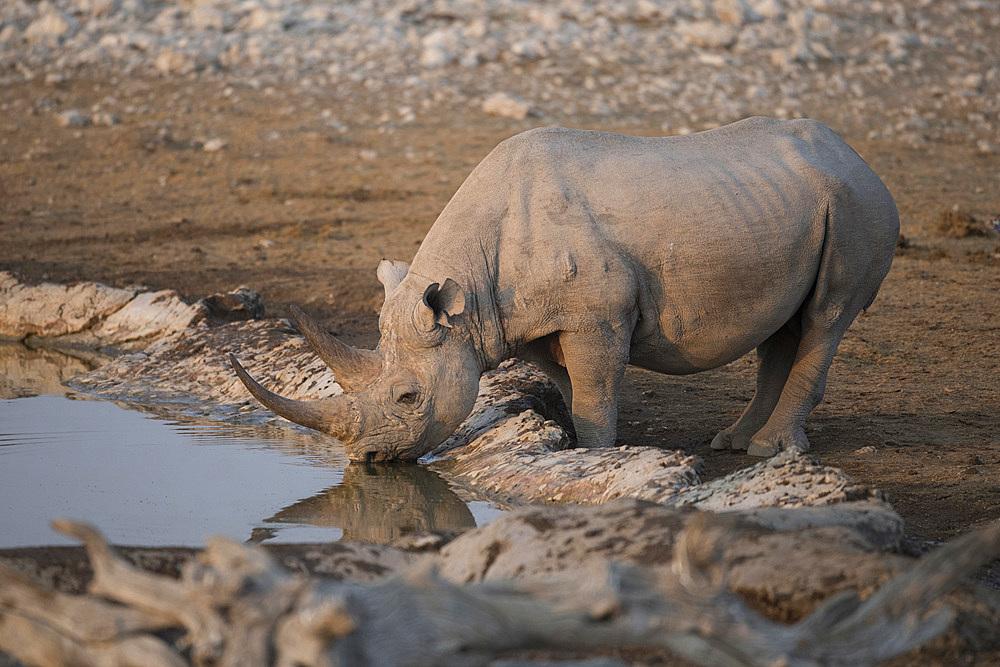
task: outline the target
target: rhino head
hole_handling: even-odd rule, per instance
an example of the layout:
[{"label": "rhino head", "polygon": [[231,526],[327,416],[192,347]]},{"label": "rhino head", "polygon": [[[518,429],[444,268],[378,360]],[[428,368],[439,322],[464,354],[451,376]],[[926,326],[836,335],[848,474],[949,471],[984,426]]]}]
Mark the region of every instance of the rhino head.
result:
[{"label": "rhino head", "polygon": [[292,400],[270,392],[254,380],[231,355],[232,365],[250,393],[269,409],[291,421],[328,434],[343,442],[349,459],[359,461],[415,460],[445,440],[472,411],[483,367],[470,342],[469,328],[462,325],[466,317],[465,294],[460,285],[448,277],[442,284],[408,272],[406,263],[383,260],[377,273],[387,295],[379,317],[380,341],[376,350],[357,349],[338,340],[293,306],[292,312],[298,326],[315,352],[334,372],[345,393],[335,397],[311,401]]}]

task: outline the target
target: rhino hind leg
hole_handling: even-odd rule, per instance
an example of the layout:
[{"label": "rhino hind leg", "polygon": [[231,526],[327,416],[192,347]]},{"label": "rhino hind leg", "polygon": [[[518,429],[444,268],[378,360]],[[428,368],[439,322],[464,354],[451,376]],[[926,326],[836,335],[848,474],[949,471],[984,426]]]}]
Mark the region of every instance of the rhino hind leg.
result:
[{"label": "rhino hind leg", "polygon": [[[870,301],[872,292],[864,287],[873,283],[877,286],[885,272],[878,267],[872,267],[870,273],[846,290],[845,285],[832,285],[827,281],[817,292],[825,294],[825,298],[813,297],[802,310],[800,339],[793,362],[779,399],[766,423],[750,440],[747,449],[749,455],[764,457],[772,456],[783,450],[794,448],[800,451],[808,451],[809,443],[804,430],[805,420],[823,398],[829,368],[841,340],[850,324]],[[871,278],[880,272],[875,281]]]},{"label": "rhino hind leg", "polygon": [[779,400],[794,361],[800,338],[800,329],[797,315],[795,321],[785,325],[766,340],[757,348],[759,363],[755,394],[740,417],[731,425],[717,434],[711,442],[711,447],[716,450],[727,449],[746,450],[753,436],[766,424]]}]

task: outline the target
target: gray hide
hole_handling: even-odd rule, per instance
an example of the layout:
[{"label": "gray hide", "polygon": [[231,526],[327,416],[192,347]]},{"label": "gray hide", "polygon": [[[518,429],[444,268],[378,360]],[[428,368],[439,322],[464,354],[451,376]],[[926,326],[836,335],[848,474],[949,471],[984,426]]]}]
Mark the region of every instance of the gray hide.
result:
[{"label": "gray hide", "polygon": [[712,440],[713,448],[746,449],[751,455],[768,456],[788,447],[808,449],[803,422],[823,396],[827,372],[842,335],[859,312],[871,303],[891,263],[898,234],[898,215],[891,195],[865,162],[831,130],[816,121],[751,118],[722,128],[682,137],[648,138],[557,128],[534,129],[504,141],[472,172],[431,228],[411,264],[383,261],[378,273],[387,293],[380,317],[381,341],[376,351],[357,350],[342,344],[297,312],[302,330],[348,391],[344,396],[308,403],[288,401],[262,389],[236,364],[251,393],[279,414],[342,439],[352,460],[415,459],[445,439],[472,410],[481,373],[514,356],[537,363],[557,384],[571,409],[580,447],[601,447],[615,443],[619,389],[627,363],[668,374],[688,374],[724,365],[757,348],[760,364],[756,393],[741,417]]}]

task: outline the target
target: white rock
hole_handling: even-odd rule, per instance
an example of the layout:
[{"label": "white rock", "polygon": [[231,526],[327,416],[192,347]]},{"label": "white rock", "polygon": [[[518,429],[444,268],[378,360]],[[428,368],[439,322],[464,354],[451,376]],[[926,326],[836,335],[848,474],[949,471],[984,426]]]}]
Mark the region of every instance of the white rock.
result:
[{"label": "white rock", "polygon": [[118,343],[147,338],[157,338],[189,328],[203,321],[207,313],[205,306],[186,304],[172,289],[155,292],[145,292],[140,294],[92,328],[90,333],[98,339],[105,342]]},{"label": "white rock", "polygon": [[231,28],[235,21],[231,14],[215,7],[200,5],[191,10],[188,16],[188,21],[191,27],[196,30],[215,31],[222,31]]},{"label": "white rock", "polygon": [[726,24],[720,24],[713,21],[696,21],[684,23],[678,26],[678,32],[689,42],[697,46],[709,48],[727,48],[736,43],[738,33],[734,26]]},{"label": "white rock", "polygon": [[83,114],[79,110],[73,109],[60,112],[56,115],[56,122],[62,127],[84,127],[90,123],[90,118]]},{"label": "white rock", "polygon": [[73,4],[76,12],[80,14],[96,17],[104,17],[112,14],[119,9],[120,3],[116,0],[76,0]]},{"label": "white rock", "polygon": [[156,69],[165,74],[176,73],[185,73],[191,71],[195,68],[195,63],[193,58],[183,53],[172,48],[167,47],[161,49],[155,61],[154,65]]},{"label": "white rock", "polygon": [[512,96],[504,92],[497,92],[485,99],[482,105],[482,110],[486,113],[491,115],[510,118],[518,120],[522,120],[528,116],[531,112],[531,108],[529,104],[523,100]]},{"label": "white rock", "polygon": [[714,0],[713,6],[716,16],[723,22],[740,26],[745,23],[754,21],[760,18],[745,0]]},{"label": "white rock", "polygon": [[97,126],[103,126],[107,127],[117,125],[121,123],[121,119],[118,115],[108,112],[102,112],[94,115],[92,119],[93,124]]},{"label": "white rock", "polygon": [[460,47],[455,32],[449,29],[441,29],[432,32],[425,36],[421,42],[422,48],[420,59],[421,65],[428,68],[433,68],[445,66],[456,60]]},{"label": "white rock", "polygon": [[29,42],[52,41],[64,36],[71,28],[71,23],[76,24],[71,18],[55,10],[51,10],[42,14],[25,29],[24,36]]},{"label": "white rock", "polygon": [[1000,146],[984,139],[978,141],[976,146],[979,153],[985,155],[992,155],[1000,153]]},{"label": "white rock", "polygon": [[765,19],[774,19],[783,15],[785,10],[779,0],[752,0],[751,7],[754,13]]},{"label": "white rock", "polygon": [[206,152],[217,152],[223,150],[228,145],[226,141],[220,138],[216,137],[206,141],[203,145],[203,150]]},{"label": "white rock", "polygon": [[10,272],[0,272],[0,335],[21,338],[33,334],[41,336],[59,336],[84,330],[95,322],[121,308],[135,296],[135,291],[113,288],[97,283],[84,283],[69,286],[44,283],[37,285],[26,285],[19,282]]},{"label": "white rock", "polygon": [[253,8],[241,27],[251,31],[271,29],[276,30],[280,30],[284,29],[285,25],[283,14],[279,11],[259,6]]}]

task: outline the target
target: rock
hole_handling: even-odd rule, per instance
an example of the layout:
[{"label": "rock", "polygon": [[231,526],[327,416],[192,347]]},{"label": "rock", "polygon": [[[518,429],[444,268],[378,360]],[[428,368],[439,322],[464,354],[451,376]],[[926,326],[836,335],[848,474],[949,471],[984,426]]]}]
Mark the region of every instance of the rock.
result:
[{"label": "rock", "polygon": [[117,125],[121,123],[121,118],[115,114],[107,112],[103,112],[94,114],[92,121],[95,126],[101,126],[108,127]]},{"label": "rock", "polygon": [[523,100],[512,96],[504,92],[498,92],[491,95],[485,99],[482,105],[482,109],[486,114],[520,120],[525,119],[531,112],[531,108],[529,104]]},{"label": "rock", "polygon": [[120,2],[117,0],[74,0],[73,6],[77,13],[87,15],[94,17],[105,17],[110,15],[117,11],[120,7]]},{"label": "rock", "polygon": [[91,121],[89,117],[83,114],[79,110],[73,109],[60,112],[56,115],[57,124],[62,127],[75,127],[77,128],[87,126]]},{"label": "rock", "polygon": [[630,564],[652,567],[668,565],[671,561],[674,538],[682,529],[690,513],[665,508],[654,503],[629,499],[622,499],[594,507],[574,506],[534,506],[503,514],[484,526],[460,536],[442,548],[439,558],[441,576],[456,583],[518,579],[528,581],[568,570],[581,571],[596,560],[610,559]]},{"label": "rock", "polygon": [[729,48],[737,42],[738,32],[733,25],[721,24],[711,21],[696,21],[684,23],[678,26],[678,31],[687,41],[696,46],[708,48]]},{"label": "rock", "polygon": [[[699,514],[632,499],[621,499],[597,506],[533,506],[506,513],[485,526],[466,532],[443,547],[438,558],[441,576],[456,583],[513,580],[524,582],[549,581],[554,574],[584,572],[605,560],[662,571],[671,567],[676,538]],[[797,520],[803,510],[770,510],[773,526],[766,526],[759,515],[735,513],[722,520],[729,527],[721,533],[720,580],[728,580],[728,587],[780,617],[800,617],[809,613],[822,599],[842,590],[863,588],[869,581],[881,581],[907,566],[907,559],[883,553],[888,545],[872,543],[858,526],[854,507],[844,506],[840,515],[826,514],[826,520],[810,526]],[[900,535],[903,521],[895,516]],[[809,508],[825,513],[828,508]]]},{"label": "rock", "polygon": [[205,141],[201,149],[206,152],[217,152],[222,150],[228,146],[227,142],[220,138],[216,137]]},{"label": "rock", "polygon": [[24,38],[30,42],[56,41],[68,33],[75,24],[73,19],[53,9],[45,11],[25,29]]},{"label": "rock", "polygon": [[1000,146],[985,139],[979,139],[976,144],[976,149],[979,154],[984,155],[992,155],[1000,153]]},{"label": "rock", "polygon": [[264,317],[265,308],[260,294],[247,286],[241,286],[234,291],[227,293],[217,293],[199,300],[198,304],[207,310],[210,321],[217,323],[256,319]]},{"label": "rock", "polygon": [[9,272],[0,272],[0,336],[17,339],[22,339],[30,335],[53,337],[81,331],[120,309],[136,295],[134,291],[109,287],[98,283],[82,283],[75,285],[58,285],[50,283],[35,285],[24,285]]},{"label": "rock", "polygon": [[253,31],[268,30],[275,30],[279,31],[285,28],[284,16],[280,11],[266,8],[262,6],[255,6],[242,22],[242,27],[247,30]]},{"label": "rock", "polygon": [[228,360],[228,353],[236,354],[251,372],[256,372],[264,384],[288,397],[303,400],[340,395],[342,391],[332,372],[313,352],[301,336],[295,335],[289,324],[272,321],[233,322],[216,327],[200,326],[165,337],[145,348],[145,355],[121,355],[111,363],[73,380],[72,387],[99,397],[121,400],[185,402],[194,410],[209,416],[234,418],[238,411],[240,421],[245,423],[288,422],[257,406],[235,374]]},{"label": "rock", "polygon": [[455,33],[448,28],[431,32],[423,38],[420,62],[423,67],[430,68],[440,68],[455,61],[460,50]]},{"label": "rock", "polygon": [[174,290],[161,290],[163,291],[141,293],[120,309],[110,315],[90,330],[90,334],[103,344],[117,344],[142,339],[157,339],[189,328],[202,322],[207,316],[206,310],[203,306],[186,304]]},{"label": "rock", "polygon": [[236,21],[231,14],[216,7],[208,5],[198,5],[192,9],[188,16],[188,22],[192,29],[196,30],[211,31],[222,31],[230,29]]},{"label": "rock", "polygon": [[740,26],[745,23],[760,20],[760,17],[745,0],[714,0],[713,6],[715,13],[719,20],[733,25]]},{"label": "rock", "polygon": [[162,73],[167,74],[178,73],[183,74],[188,73],[198,68],[194,58],[184,53],[168,47],[160,50],[154,64],[155,68]]},{"label": "rock", "polygon": [[800,507],[808,505],[825,505],[849,501],[877,501],[883,499],[881,492],[874,488],[856,483],[842,470],[819,464],[814,458],[795,450],[786,450],[769,459],[707,483],[680,489],[675,502],[679,504],[690,504],[704,510],[721,511],[745,510],[760,507]]},{"label": "rock", "polygon": [[779,0],[752,0],[751,5],[752,10],[755,14],[764,19],[775,19],[784,15],[784,8]]}]

